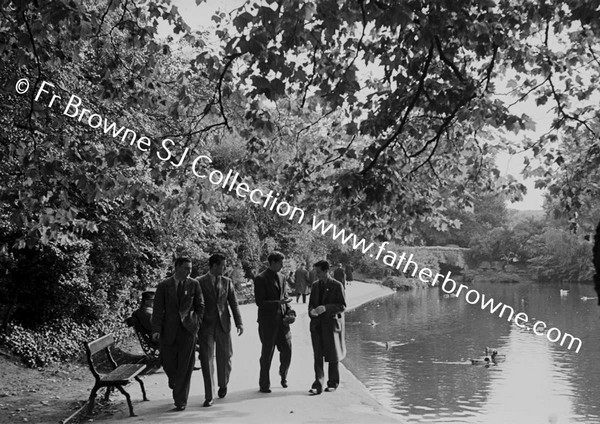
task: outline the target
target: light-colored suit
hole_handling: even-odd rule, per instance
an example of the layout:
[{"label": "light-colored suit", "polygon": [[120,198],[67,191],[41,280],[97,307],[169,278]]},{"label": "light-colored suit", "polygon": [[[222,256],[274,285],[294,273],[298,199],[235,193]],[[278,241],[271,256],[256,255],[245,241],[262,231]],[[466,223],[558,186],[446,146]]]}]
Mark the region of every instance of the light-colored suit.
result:
[{"label": "light-colored suit", "polygon": [[186,406],[189,393],[190,382],[194,363],[194,350],[196,343],[197,333],[201,323],[204,311],[204,305],[202,293],[198,281],[188,277],[183,283],[183,291],[181,299],[178,298],[174,277],[170,277],[158,284],[155,294],[152,317],[152,333],[160,333],[161,363],[169,380],[169,386],[173,391],[173,398],[177,406]]},{"label": "light-colored suit", "polygon": [[232,367],[231,358],[233,354],[231,338],[231,314],[233,316],[236,327],[242,325],[242,321],[238,306],[233,283],[229,278],[222,276],[213,283],[213,277],[208,273],[199,278],[199,283],[202,291],[206,306],[204,318],[199,332],[200,342],[200,357],[205,389],[205,399],[212,399],[215,387],[214,382],[214,362],[216,348],[217,381],[220,388],[227,388]]}]

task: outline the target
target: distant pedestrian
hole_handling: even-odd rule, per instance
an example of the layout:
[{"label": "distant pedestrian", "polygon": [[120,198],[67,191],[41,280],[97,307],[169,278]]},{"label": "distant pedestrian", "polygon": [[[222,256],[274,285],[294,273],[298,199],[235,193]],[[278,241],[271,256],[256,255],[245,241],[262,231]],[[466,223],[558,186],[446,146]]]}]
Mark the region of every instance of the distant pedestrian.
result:
[{"label": "distant pedestrian", "polygon": [[339,363],[346,356],[345,337],[345,329],[344,312],[346,308],[345,290],[342,284],[328,275],[329,263],[323,259],[315,264],[318,280],[312,286],[308,309],[311,320],[310,325],[311,338],[314,356],[314,363],[315,379],[309,393],[317,395],[322,393],[324,384],[324,361],[329,363],[328,368],[328,379],[325,391],[331,392],[336,390],[340,383],[339,370]]},{"label": "distant pedestrian", "polygon": [[350,285],[351,281],[353,281],[354,280],[353,273],[354,270],[351,264],[347,264],[346,267],[345,271],[346,273],[347,284]]},{"label": "distant pedestrian", "polygon": [[294,272],[292,271],[291,270],[286,278],[286,280],[288,293],[286,294],[289,296],[294,296],[296,291],[295,288],[296,287],[295,282]]},{"label": "distant pedestrian", "polygon": [[291,331],[286,316],[293,312],[288,304],[293,299],[285,297],[287,292],[285,277],[279,272],[283,267],[283,261],[285,257],[282,253],[274,251],[268,257],[269,267],[255,278],[254,283],[255,301],[258,307],[258,330],[262,346],[260,360],[259,391],[263,393],[271,393],[270,384],[270,369],[275,347],[280,351],[280,364],[279,371],[282,387],[287,388],[287,374],[291,362],[292,346]]},{"label": "distant pedestrian", "polygon": [[204,311],[204,303],[201,289],[197,280],[189,278],[192,268],[192,262],[190,258],[180,257],[175,260],[175,271],[173,275],[158,284],[155,294],[152,317],[152,337],[155,342],[160,342],[161,362],[168,379],[169,388],[171,389],[176,409],[180,411],[185,410],[189,394],[190,382],[195,361],[195,354],[196,338],[202,319]]},{"label": "distant pedestrian", "polygon": [[296,298],[297,304],[301,295],[303,299],[303,303],[306,303],[306,297],[310,292],[310,288],[311,282],[309,279],[309,273],[302,264],[296,269],[294,277],[294,281]]},{"label": "distant pedestrian", "polygon": [[339,263],[337,267],[334,271],[333,274],[333,278],[338,281],[342,283],[345,288],[346,286],[346,274],[343,267],[342,263]]},{"label": "distant pedestrian", "polygon": [[210,407],[213,403],[213,395],[215,386],[214,373],[215,352],[216,350],[216,358],[218,393],[219,398],[224,398],[227,393],[227,388],[232,367],[232,362],[231,358],[233,354],[231,335],[231,314],[233,317],[238,335],[241,336],[243,332],[243,326],[233,283],[231,279],[223,275],[227,261],[225,255],[218,253],[209,256],[209,272],[198,279],[202,290],[205,302],[205,315],[199,332],[200,344],[200,358],[205,390],[205,396],[204,407]]}]

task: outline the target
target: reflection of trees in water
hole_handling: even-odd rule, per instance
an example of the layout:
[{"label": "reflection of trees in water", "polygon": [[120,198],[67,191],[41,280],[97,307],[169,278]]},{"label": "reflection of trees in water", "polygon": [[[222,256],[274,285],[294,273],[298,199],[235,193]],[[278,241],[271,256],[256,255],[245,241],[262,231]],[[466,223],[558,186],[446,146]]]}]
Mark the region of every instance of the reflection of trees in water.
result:
[{"label": "reflection of trees in water", "polygon": [[[503,408],[488,409],[500,400],[511,401],[510,395],[531,396],[535,393],[524,393],[519,387],[543,385],[544,399],[551,399],[558,416],[598,414],[597,402],[598,392],[593,386],[600,378],[599,354],[600,344],[597,335],[600,328],[594,302],[583,302],[579,297],[591,295],[591,286],[570,285],[570,295],[561,301],[558,285],[538,284],[506,285],[481,283],[472,286],[487,296],[514,307],[515,313],[526,312],[533,323],[533,318],[583,339],[583,349],[577,353],[509,323],[506,319],[482,310],[478,305],[469,305],[462,299],[444,299],[436,289],[399,293],[389,298],[376,301],[347,315],[348,323],[361,321],[347,326],[348,357],[344,363],[368,387],[375,388],[375,395],[400,413],[419,416],[430,413],[468,420],[486,414],[502,414]],[[432,362],[457,362],[483,356],[485,346],[492,346],[507,354],[506,361],[488,368],[476,366]],[[521,403],[522,410],[546,420],[552,408],[542,407],[540,402],[525,402]],[[365,341],[409,341],[413,342],[387,350],[383,346]],[[375,328],[367,325],[372,319],[379,323]],[[534,359],[544,351],[544,361]],[[575,399],[572,406],[563,399]]]}]

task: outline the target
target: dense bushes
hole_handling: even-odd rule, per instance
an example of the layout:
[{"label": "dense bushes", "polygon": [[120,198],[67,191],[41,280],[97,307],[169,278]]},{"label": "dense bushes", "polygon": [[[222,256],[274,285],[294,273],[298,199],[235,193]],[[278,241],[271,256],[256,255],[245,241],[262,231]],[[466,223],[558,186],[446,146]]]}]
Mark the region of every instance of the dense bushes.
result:
[{"label": "dense bushes", "polygon": [[580,282],[591,281],[593,276],[592,255],[592,243],[582,235],[556,226],[558,223],[548,220],[528,221],[517,225],[512,228],[506,227],[495,229],[472,240],[470,247],[469,259],[472,266],[478,267],[481,262],[499,262],[503,264],[503,268],[509,264],[525,267],[532,278],[542,281]]},{"label": "dense bushes", "polygon": [[539,235],[533,238],[532,243],[537,251],[537,255],[528,261],[536,268],[538,279],[542,281],[562,281],[569,282],[592,281],[594,273],[592,259],[592,243],[579,237],[572,233],[562,229],[549,228]]},{"label": "dense bushes", "polygon": [[82,357],[84,343],[95,339],[104,334],[113,333],[118,341],[131,331],[125,325],[118,321],[112,321],[100,322],[90,326],[71,319],[63,319],[63,320],[43,325],[34,330],[25,328],[18,324],[11,324],[8,333],[2,336],[2,342],[24,361],[29,367],[39,367],[47,365],[53,362],[69,361]]},{"label": "dense bushes", "polygon": [[7,269],[0,278],[1,282],[0,289],[2,299],[9,303],[14,305],[14,319],[20,322],[23,326],[31,328],[59,318],[87,317],[95,307],[88,275],[89,242],[82,241],[65,247],[50,245],[44,246],[38,250],[28,248],[12,251],[10,257],[11,261],[3,262]]}]

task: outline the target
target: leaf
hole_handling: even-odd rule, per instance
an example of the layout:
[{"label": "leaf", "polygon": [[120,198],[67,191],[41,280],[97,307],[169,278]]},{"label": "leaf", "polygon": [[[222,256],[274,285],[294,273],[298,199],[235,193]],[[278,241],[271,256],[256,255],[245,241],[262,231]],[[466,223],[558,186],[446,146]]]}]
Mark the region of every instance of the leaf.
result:
[{"label": "leaf", "polygon": [[237,30],[237,31],[241,33],[245,28],[254,18],[251,14],[247,12],[243,12],[243,13],[237,16],[233,19],[233,23]]}]

